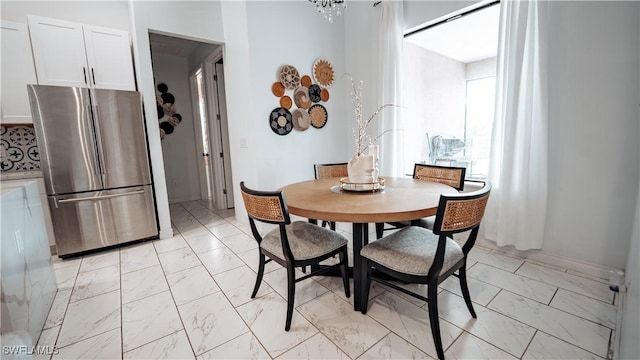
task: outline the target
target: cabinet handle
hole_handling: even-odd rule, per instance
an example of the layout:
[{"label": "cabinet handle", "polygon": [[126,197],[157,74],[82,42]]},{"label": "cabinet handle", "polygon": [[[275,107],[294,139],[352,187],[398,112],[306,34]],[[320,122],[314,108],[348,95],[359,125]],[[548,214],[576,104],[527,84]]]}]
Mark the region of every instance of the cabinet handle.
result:
[{"label": "cabinet handle", "polygon": [[93,84],[96,85],[95,78],[94,68],[91,68],[91,72],[92,76]]},{"label": "cabinet handle", "polygon": [[84,79],[85,84],[88,84],[87,80],[87,76],[86,69],[85,67],[82,68]]}]

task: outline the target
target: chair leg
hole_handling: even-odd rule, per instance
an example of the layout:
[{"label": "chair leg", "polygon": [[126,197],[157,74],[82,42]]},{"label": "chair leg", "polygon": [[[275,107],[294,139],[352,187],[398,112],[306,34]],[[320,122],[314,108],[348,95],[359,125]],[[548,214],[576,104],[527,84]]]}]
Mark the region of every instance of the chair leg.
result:
[{"label": "chair leg", "polygon": [[477,318],[477,316],[474,310],[470,296],[466,276],[466,263],[465,266],[461,267],[459,270],[459,279],[462,293],[466,304],[473,318]]},{"label": "chair leg", "polygon": [[257,275],[256,281],[253,292],[251,296],[251,298],[255,298],[256,295],[258,291],[263,278],[266,259],[264,254],[260,253],[259,256],[259,267]]},{"label": "chair leg", "polygon": [[377,223],[375,224],[376,232],[376,238],[378,239],[382,238],[384,230],[384,223]]},{"label": "chair leg", "polygon": [[329,222],[330,228],[331,230],[335,231],[336,229],[336,223],[332,221],[333,222]]},{"label": "chair leg", "polygon": [[288,288],[287,301],[287,314],[286,318],[285,331],[289,331],[290,329],[292,318],[294,304],[295,292],[295,269],[292,264],[287,267],[287,284]]},{"label": "chair leg", "polygon": [[363,271],[363,275],[361,278],[361,282],[362,284],[360,288],[361,290],[361,314],[366,315],[368,309],[368,305],[369,295],[371,283],[370,275],[371,271],[368,260],[362,256],[361,261],[361,265],[365,271]]},{"label": "chair leg", "polygon": [[438,302],[437,298],[438,286],[437,281],[434,281],[428,284],[428,307],[429,317],[431,325],[432,334],[437,354],[439,359],[442,360],[444,359],[444,354],[441,337],[440,330],[438,312]]},{"label": "chair leg", "polygon": [[345,295],[348,299],[350,296],[350,292],[348,275],[347,273],[348,259],[347,248],[345,247],[344,251],[339,253],[340,262],[341,264],[340,269],[343,280],[343,283],[345,291]]},{"label": "chair leg", "polygon": [[322,222],[321,226],[323,227],[327,227],[326,226],[328,222],[326,221],[322,221]]}]

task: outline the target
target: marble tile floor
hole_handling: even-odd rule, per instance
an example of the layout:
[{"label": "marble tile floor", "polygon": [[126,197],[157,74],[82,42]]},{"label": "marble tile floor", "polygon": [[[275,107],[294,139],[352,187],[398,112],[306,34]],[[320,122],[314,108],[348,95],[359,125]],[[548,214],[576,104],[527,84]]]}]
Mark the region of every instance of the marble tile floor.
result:
[{"label": "marble tile floor", "polygon": [[[352,298],[346,299],[339,278],[315,277],[297,284],[295,308],[291,330],[284,332],[286,305],[286,275],[284,269],[273,262],[267,265],[263,283],[256,298],[250,299],[257,266],[257,246],[249,228],[235,219],[233,211],[214,211],[205,200],[170,205],[175,237],[150,241],[68,260],[53,259],[59,290],[37,345],[57,347],[53,359],[407,359],[428,359],[436,357],[425,303],[374,283],[367,316],[353,311]],[[610,359],[616,315],[614,294],[608,288],[607,281],[514,257],[477,246],[470,253],[468,280],[478,319],[471,318],[462,299],[457,278],[451,278],[441,284],[439,296],[440,324],[446,359]],[[351,237],[349,224],[338,224],[338,230]]]}]

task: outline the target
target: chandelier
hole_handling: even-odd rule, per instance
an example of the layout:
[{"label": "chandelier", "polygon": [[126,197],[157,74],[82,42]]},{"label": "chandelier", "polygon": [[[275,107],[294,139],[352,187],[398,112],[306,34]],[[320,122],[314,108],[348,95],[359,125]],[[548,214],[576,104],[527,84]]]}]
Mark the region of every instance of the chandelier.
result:
[{"label": "chandelier", "polygon": [[317,6],[317,8],[319,13],[323,14],[325,18],[331,23],[333,22],[333,11],[335,10],[337,16],[340,16],[342,14],[342,10],[346,9],[347,5],[346,4],[346,0],[308,0],[313,3]]}]

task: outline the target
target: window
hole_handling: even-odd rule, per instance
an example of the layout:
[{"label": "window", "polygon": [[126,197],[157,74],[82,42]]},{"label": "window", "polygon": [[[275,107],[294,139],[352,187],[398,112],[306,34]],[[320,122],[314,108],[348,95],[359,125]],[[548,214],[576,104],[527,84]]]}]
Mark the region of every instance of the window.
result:
[{"label": "window", "polygon": [[463,13],[405,35],[403,59],[404,63],[403,94],[408,115],[414,122],[416,137],[420,137],[420,151],[419,159],[431,163],[467,167],[467,178],[487,178],[490,142],[494,111],[496,61],[499,19],[499,2],[494,1]]},{"label": "window", "polygon": [[465,131],[464,139],[465,143],[464,156],[471,159],[471,163],[467,168],[468,173],[466,177],[477,178],[486,178],[489,167],[489,160],[491,140],[491,134],[494,115],[495,83],[495,76],[478,79],[468,80],[466,84],[467,89],[466,96]]}]

